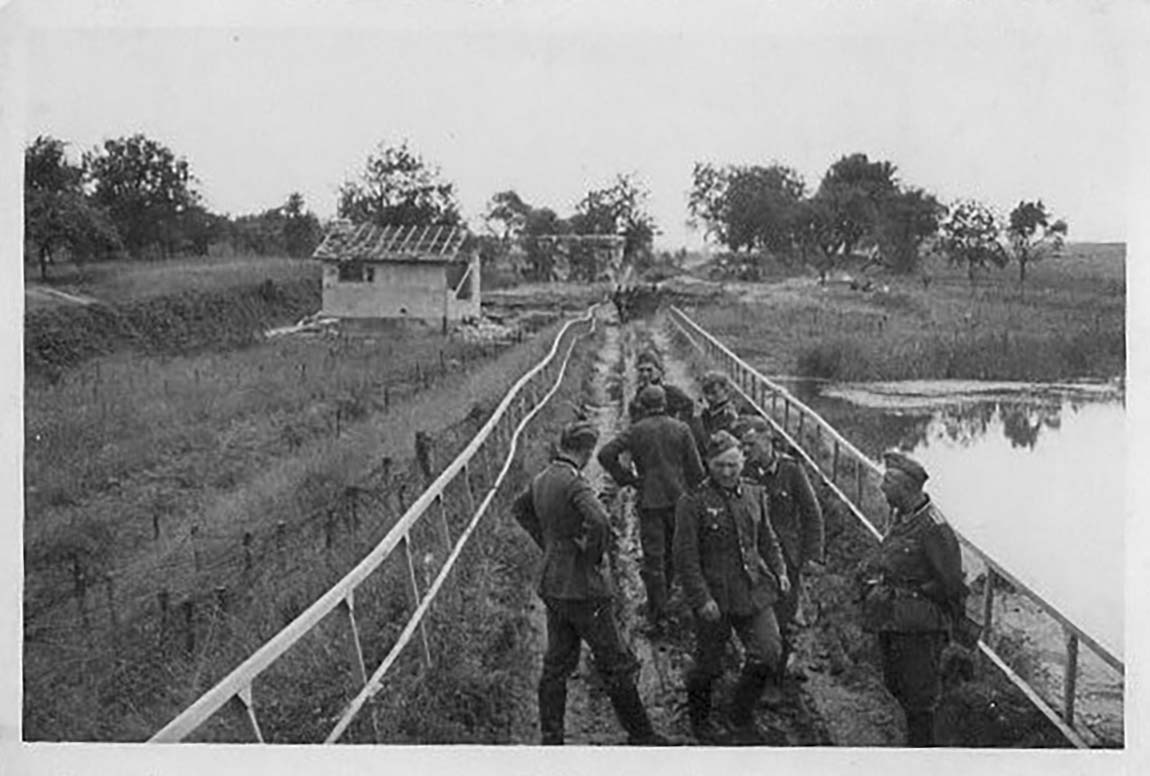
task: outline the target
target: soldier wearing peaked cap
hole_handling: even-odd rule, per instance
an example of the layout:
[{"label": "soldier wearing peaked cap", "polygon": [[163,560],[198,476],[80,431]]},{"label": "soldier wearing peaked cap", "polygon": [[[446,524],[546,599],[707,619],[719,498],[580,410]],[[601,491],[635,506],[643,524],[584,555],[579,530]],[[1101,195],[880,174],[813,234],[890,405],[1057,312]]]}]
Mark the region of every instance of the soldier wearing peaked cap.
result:
[{"label": "soldier wearing peaked cap", "polygon": [[695,739],[709,744],[717,741],[720,733],[711,717],[712,686],[723,670],[723,654],[733,629],[744,647],[745,658],[729,715],[739,743],[765,743],[770,739],[753,718],[754,707],[766,688],[775,680],[781,655],[780,636],[773,605],[790,590],[782,551],[770,520],[766,491],[740,478],[744,460],[737,439],[722,430],[711,437],[705,450],[710,476],[697,490],[680,498],[676,510],[675,559],[687,600],[695,615],[695,648],[693,665],[686,678],[689,719]]},{"label": "soldier wearing peaked cap", "polygon": [[863,628],[878,634],[885,685],[906,713],[909,747],[934,746],[934,716],[941,692],[940,660],[943,648],[964,619],[967,589],[956,535],[922,488],[929,476],[921,464],[899,451],[889,451],[883,455],[885,470],[880,488],[892,509],[892,521],[878,548],[864,563]]},{"label": "soldier wearing peaked cap", "polygon": [[589,644],[617,716],[628,733],[630,743],[649,745],[666,743],[653,729],[634,682],[639,663],[620,636],[613,612],[614,590],[609,570],[610,524],[605,510],[582,471],[593,452],[599,436],[593,424],[582,420],[568,425],[561,432],[557,454],[512,504],[512,514],[545,553],[538,591],[546,606],[547,644],[538,691],[542,744],[563,744],[567,680],[578,664],[582,642]]},{"label": "soldier wearing peaked cap", "polygon": [[731,431],[739,415],[731,396],[731,383],[727,375],[716,370],[706,372],[700,382],[705,405],[700,414],[700,424],[704,442],[713,434],[720,430]]},{"label": "soldier wearing peaked cap", "polygon": [[[638,494],[637,507],[642,555],[641,576],[647,595],[648,632],[654,636],[664,635],[670,586],[674,575],[672,553],[675,524],[675,506],[680,496],[703,480],[704,472],[691,431],[685,423],[666,414],[664,389],[657,385],[647,385],[640,390],[637,400],[642,407],[643,417],[604,445],[597,456],[600,464],[619,486],[635,486]],[[632,467],[624,466],[620,459],[624,451],[630,455]]]}]

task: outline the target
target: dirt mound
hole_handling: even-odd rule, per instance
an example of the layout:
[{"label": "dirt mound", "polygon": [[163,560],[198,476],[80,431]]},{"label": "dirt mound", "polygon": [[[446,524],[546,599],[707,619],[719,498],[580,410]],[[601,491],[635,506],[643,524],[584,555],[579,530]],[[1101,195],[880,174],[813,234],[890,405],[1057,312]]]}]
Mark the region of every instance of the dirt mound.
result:
[{"label": "dirt mound", "polygon": [[178,294],[122,304],[99,304],[56,306],[29,310],[25,318],[25,368],[28,379],[54,381],[64,371],[92,358],[121,351],[134,351],[155,354],[181,354],[209,348],[236,348],[258,341],[263,331],[271,326],[295,320],[320,306],[320,289],[313,280],[283,283],[267,280],[259,284],[212,292],[185,291]]}]

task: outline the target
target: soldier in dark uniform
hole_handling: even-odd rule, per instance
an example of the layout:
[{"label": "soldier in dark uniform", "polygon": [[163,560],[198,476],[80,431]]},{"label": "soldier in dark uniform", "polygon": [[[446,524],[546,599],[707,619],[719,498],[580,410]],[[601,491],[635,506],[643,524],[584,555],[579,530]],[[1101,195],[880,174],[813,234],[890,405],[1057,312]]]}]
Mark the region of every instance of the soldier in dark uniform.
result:
[{"label": "soldier in dark uniform", "polygon": [[769,737],[754,720],[753,709],[766,687],[774,682],[781,655],[780,634],[772,605],[790,589],[782,551],[769,519],[766,491],[740,478],[744,460],[737,440],[727,432],[719,432],[708,441],[707,460],[710,476],[696,491],[681,497],[676,510],[675,556],[679,576],[695,618],[695,660],[687,676],[688,711],[693,734],[700,742],[715,743],[721,733],[711,718],[712,684],[722,674],[724,651],[732,629],[737,633],[746,655],[731,707],[730,718],[738,743],[768,743]]},{"label": "soldier in dark uniform", "polygon": [[705,373],[700,384],[704,399],[705,405],[700,414],[701,426],[706,439],[719,430],[730,431],[739,417],[738,411],[731,397],[731,384],[727,375],[719,371],[712,370]]},{"label": "soldier in dark uniform", "polygon": [[621,638],[613,615],[613,589],[607,554],[610,543],[610,528],[606,512],[581,472],[593,453],[598,436],[594,426],[585,420],[567,425],[560,436],[558,454],[513,503],[513,515],[545,553],[538,591],[547,609],[547,646],[538,691],[542,744],[563,744],[567,680],[578,664],[582,641],[589,645],[617,716],[633,744],[652,745],[666,743],[653,729],[634,682],[639,662]]},{"label": "soldier in dark uniform", "polygon": [[776,439],[768,422],[759,415],[740,416],[735,426],[735,434],[740,440],[747,461],[742,476],[767,489],[772,525],[781,543],[790,583],[790,594],[780,597],[775,609],[783,639],[783,658],[780,662],[780,681],[794,643],[794,631],[804,570],[810,571],[823,562],[825,529],[822,509],[802,465],[794,458],[779,449],[781,439]]},{"label": "soldier in dark uniform", "polygon": [[638,392],[648,385],[658,385],[665,391],[666,397],[665,405],[667,414],[690,425],[694,419],[694,402],[682,389],[663,383],[663,364],[657,353],[648,349],[639,354],[636,361],[639,388],[635,398],[628,405],[629,420],[633,423],[642,417],[644,411],[638,401]]},{"label": "soldier in dark uniform", "polygon": [[[648,629],[652,636],[663,636],[666,623],[666,605],[673,574],[673,539],[675,527],[675,506],[682,494],[699,483],[704,477],[703,467],[690,430],[686,424],[666,414],[664,390],[657,385],[648,385],[641,390],[638,397],[644,416],[602,447],[598,455],[600,464],[619,486],[635,485],[638,492],[637,506],[642,554],[641,574],[647,594]],[[622,465],[620,457],[626,451],[630,456],[634,469]]]},{"label": "soldier in dark uniform", "polygon": [[898,451],[884,453],[885,471],[880,488],[892,509],[892,522],[876,551],[862,564],[865,587],[863,606],[864,629],[878,634],[885,685],[906,713],[909,747],[934,746],[934,715],[941,692],[940,659],[943,647],[964,616],[966,589],[958,541],[953,531],[922,489],[928,475],[920,464]]}]

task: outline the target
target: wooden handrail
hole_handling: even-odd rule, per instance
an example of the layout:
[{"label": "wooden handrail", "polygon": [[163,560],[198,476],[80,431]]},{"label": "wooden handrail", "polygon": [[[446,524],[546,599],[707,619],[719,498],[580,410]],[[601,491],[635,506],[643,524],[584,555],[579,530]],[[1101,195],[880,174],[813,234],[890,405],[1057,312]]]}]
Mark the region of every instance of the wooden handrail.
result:
[{"label": "wooden handrail", "polygon": [[[515,383],[477,434],[457,457],[415,501],[375,547],[352,569],[303,612],[193,703],[150,738],[148,742],[173,742],[182,740],[241,692],[250,694],[251,683],[331,612],[351,596],[356,588],[381,565],[407,536],[413,526],[434,503],[495,431],[528,382],[552,363],[566,334],[576,325],[594,323],[598,303],[583,315],[565,323],[558,333],[548,353]],[[423,602],[417,612],[421,617],[432,596],[424,595]],[[499,484],[498,480],[492,485],[490,498]],[[413,614],[412,623],[418,622]]]},{"label": "wooden handrail", "polygon": [[[836,482],[840,449],[844,449],[873,473],[878,474],[881,469],[817,413],[786,390],[757,371],[677,307],[671,306],[671,320],[692,346],[705,354],[708,347],[722,358],[729,372],[748,376],[771,391],[772,409],[777,407],[776,397],[782,397],[787,415],[792,404],[800,410],[800,420],[806,416],[833,441],[832,465],[834,473],[829,479],[822,468],[790,434],[785,425],[780,425],[754,396],[754,388],[744,389],[742,381],[735,380],[735,388],[793,448],[871,534],[880,540],[882,534],[858,507],[841,491]],[[1033,601],[1064,627],[1068,635],[1068,675],[1062,704],[1063,718],[982,639],[978,647],[1076,747],[1085,747],[1089,745],[1073,725],[1074,705],[1073,700],[1078,668],[1078,643],[1084,644],[1124,678],[1124,663],[1093,639],[1042,596],[1020,581],[997,561],[956,529],[958,540],[987,565],[986,587],[983,603],[985,627],[989,630],[994,578],[998,577],[1008,582],[1018,591]],[[862,469],[856,469],[861,500]]]}]

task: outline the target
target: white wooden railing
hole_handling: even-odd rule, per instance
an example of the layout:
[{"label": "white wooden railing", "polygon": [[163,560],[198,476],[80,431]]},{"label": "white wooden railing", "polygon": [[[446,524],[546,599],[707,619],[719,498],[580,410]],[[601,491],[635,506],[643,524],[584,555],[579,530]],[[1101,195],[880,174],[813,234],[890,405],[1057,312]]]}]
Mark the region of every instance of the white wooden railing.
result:
[{"label": "white wooden railing", "polygon": [[[985,551],[956,531],[962,545],[985,564],[986,576],[980,608],[983,631],[978,648],[1076,747],[1085,748],[1097,743],[1097,737],[1076,719],[1075,704],[1079,671],[1079,646],[1084,645],[1120,676],[1124,678],[1124,663],[1087,634],[1052,604],[1019,580]],[[863,497],[868,485],[873,489],[881,477],[881,468],[844,437],[824,419],[782,387],[761,374],[677,307],[671,307],[670,318],[678,334],[730,377],[738,393],[750,404],[779,432],[875,540],[882,538],[882,529],[863,511]],[[1062,698],[1057,709],[992,648],[994,592],[998,580],[1008,582],[1019,595],[1028,598],[1063,627],[1066,638],[1067,657]]]},{"label": "white wooden railing", "polygon": [[[255,740],[264,741],[254,689],[257,678],[337,609],[345,616],[353,647],[352,664],[359,690],[342,711],[324,743],[337,742],[368,700],[380,690],[382,680],[419,631],[425,662],[432,662],[423,620],[512,465],[523,429],[560,387],[576,340],[595,331],[597,304],[580,317],[567,322],[557,334],[549,352],[513,385],[486,423],[468,445],[405,512],[384,538],[348,573],[277,634],[149,739],[150,743],[183,741],[227,705],[238,704],[247,716]],[[416,606],[401,633],[378,667],[368,674],[356,615],[355,592],[399,548],[404,553]],[[440,521],[436,529],[451,550],[433,581],[420,591],[411,544],[411,532],[422,521]],[[463,531],[452,544],[445,500],[447,488],[461,477],[469,518]],[[501,456],[502,464],[478,504],[469,473],[471,464],[488,465]],[[567,342],[566,351],[560,356],[562,343]]]}]

